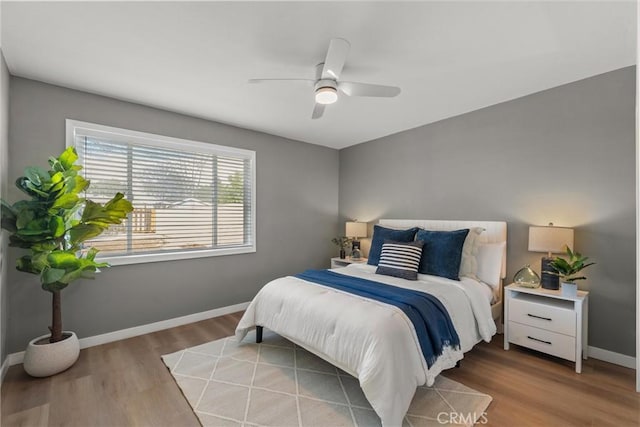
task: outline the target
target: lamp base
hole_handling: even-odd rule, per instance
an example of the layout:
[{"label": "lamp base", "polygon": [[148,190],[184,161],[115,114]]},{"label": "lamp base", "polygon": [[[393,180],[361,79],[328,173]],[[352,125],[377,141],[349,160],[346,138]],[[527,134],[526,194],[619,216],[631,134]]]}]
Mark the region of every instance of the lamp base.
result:
[{"label": "lamp base", "polygon": [[354,240],[352,243],[352,248],[351,259],[355,260],[359,260],[361,259],[360,242],[361,241]]},{"label": "lamp base", "polygon": [[555,271],[554,269],[550,264],[554,258],[552,257],[543,257],[541,261],[541,279],[540,283],[542,288],[552,290],[559,290],[559,277],[552,274],[546,273],[546,271]]}]

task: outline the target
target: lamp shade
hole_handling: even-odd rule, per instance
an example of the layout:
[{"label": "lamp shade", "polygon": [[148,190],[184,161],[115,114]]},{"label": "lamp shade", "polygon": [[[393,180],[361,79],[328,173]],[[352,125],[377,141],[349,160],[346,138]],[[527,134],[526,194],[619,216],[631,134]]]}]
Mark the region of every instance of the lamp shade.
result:
[{"label": "lamp shade", "polygon": [[346,231],[346,237],[352,237],[356,238],[361,237],[367,237],[367,223],[363,222],[347,222],[345,227]]},{"label": "lamp shade", "polygon": [[532,252],[561,253],[565,251],[567,246],[573,250],[574,236],[574,230],[571,228],[551,226],[530,226],[529,229],[528,250]]}]

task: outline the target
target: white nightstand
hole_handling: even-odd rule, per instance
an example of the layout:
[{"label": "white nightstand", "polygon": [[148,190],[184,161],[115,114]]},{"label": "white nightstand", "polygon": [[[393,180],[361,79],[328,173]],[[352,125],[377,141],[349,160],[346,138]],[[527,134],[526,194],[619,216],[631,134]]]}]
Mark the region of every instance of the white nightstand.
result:
[{"label": "white nightstand", "polygon": [[332,258],[331,259],[331,268],[338,268],[345,267],[348,265],[356,263],[361,264],[366,264],[367,262],[367,258],[361,258],[358,260],[353,260],[349,257],[342,259],[338,257],[334,257]]},{"label": "white nightstand", "polygon": [[581,373],[582,363],[582,358],[587,359],[588,307],[588,291],[579,291],[577,297],[567,297],[562,295],[560,290],[549,290],[541,288],[531,289],[512,284],[505,287],[505,312],[504,349],[509,350],[509,342],[575,362],[575,369],[577,373]]}]

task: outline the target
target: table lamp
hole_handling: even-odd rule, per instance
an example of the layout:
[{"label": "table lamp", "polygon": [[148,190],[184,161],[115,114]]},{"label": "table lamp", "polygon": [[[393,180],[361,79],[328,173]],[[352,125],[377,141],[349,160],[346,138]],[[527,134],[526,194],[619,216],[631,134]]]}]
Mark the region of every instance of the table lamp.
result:
[{"label": "table lamp", "polygon": [[559,289],[559,277],[555,275],[547,273],[546,272],[554,269],[548,264],[553,260],[552,253],[565,253],[567,246],[573,250],[574,236],[574,230],[571,228],[554,226],[552,222],[547,226],[529,226],[528,250],[532,252],[546,252],[547,256],[543,257],[541,261],[541,288],[555,290]]},{"label": "table lamp", "polygon": [[355,260],[359,260],[361,258],[360,243],[357,238],[367,236],[367,223],[363,222],[352,221],[350,222],[346,222],[345,228],[346,236],[352,238],[352,249],[351,258]]}]

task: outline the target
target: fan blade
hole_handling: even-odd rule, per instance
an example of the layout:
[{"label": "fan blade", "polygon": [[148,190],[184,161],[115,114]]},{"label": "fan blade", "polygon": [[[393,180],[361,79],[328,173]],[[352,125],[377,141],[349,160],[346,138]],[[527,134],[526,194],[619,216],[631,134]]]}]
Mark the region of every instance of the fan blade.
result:
[{"label": "fan blade", "polygon": [[321,117],[322,117],[323,113],[324,113],[325,105],[323,104],[316,103],[312,114],[312,119],[317,119]]},{"label": "fan blade", "polygon": [[353,82],[338,82],[338,88],[348,96],[358,96],[381,97],[395,97],[402,91],[399,87]]},{"label": "fan blade", "polygon": [[249,78],[248,83],[252,84],[263,83],[269,83],[273,82],[277,83],[284,82],[301,82],[313,85],[315,82],[315,80],[309,79],[284,78],[269,78],[267,79],[250,79]]},{"label": "fan blade", "polygon": [[350,45],[347,40],[339,38],[335,38],[330,41],[329,47],[321,75],[321,79],[332,79],[336,80],[338,79],[345,64]]}]

